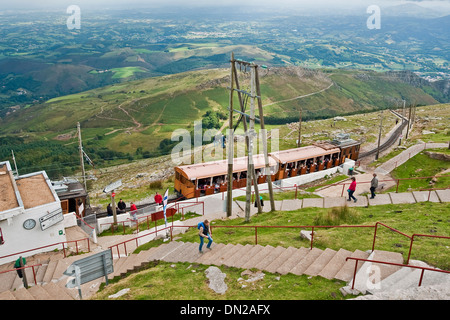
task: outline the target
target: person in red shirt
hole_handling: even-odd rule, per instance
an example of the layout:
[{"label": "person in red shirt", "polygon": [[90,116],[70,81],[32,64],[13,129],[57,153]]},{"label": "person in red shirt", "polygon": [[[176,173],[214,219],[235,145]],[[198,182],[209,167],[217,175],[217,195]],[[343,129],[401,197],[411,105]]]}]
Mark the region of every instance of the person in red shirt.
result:
[{"label": "person in red shirt", "polygon": [[137,209],[136,205],[132,202],[131,201],[130,210],[132,212],[137,210]]},{"label": "person in red shirt", "polygon": [[351,201],[353,198],[354,202],[357,202],[357,200],[353,195],[356,189],[356,181],[355,177],[352,177],[351,179],[352,181],[348,190],[349,199],[346,201]]},{"label": "person in red shirt", "polygon": [[156,194],[154,198],[155,202],[159,205],[163,204],[162,203],[162,199],[163,200],[161,195],[157,192],[156,193]]}]

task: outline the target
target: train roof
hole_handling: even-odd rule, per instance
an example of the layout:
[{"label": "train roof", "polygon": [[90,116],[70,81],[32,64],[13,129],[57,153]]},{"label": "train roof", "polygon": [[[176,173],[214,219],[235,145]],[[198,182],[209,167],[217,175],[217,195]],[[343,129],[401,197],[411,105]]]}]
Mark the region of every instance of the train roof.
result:
[{"label": "train roof", "polygon": [[[228,171],[228,159],[213,161],[204,163],[180,166],[174,168],[183,172],[188,179],[192,180],[205,178],[226,175]],[[242,157],[238,158],[233,158],[233,172],[247,171],[247,157]],[[258,154],[253,156],[253,160],[255,169],[262,168],[265,166],[264,155],[262,154]],[[269,156],[269,166],[274,166],[278,164],[274,159]]]},{"label": "train roof", "polygon": [[325,155],[335,153],[340,151],[340,149],[336,147],[332,148],[328,148],[326,149],[319,146],[311,145],[313,146],[308,146],[292,149],[286,150],[270,153],[271,156],[282,164],[297,161],[303,160],[316,157]]}]

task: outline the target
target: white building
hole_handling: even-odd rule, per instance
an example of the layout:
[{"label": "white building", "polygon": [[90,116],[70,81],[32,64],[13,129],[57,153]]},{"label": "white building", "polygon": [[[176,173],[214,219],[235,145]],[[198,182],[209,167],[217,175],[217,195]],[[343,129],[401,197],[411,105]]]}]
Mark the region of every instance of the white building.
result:
[{"label": "white building", "polygon": [[20,256],[27,257],[38,253],[52,251],[56,249],[62,249],[62,243],[66,241],[64,225],[64,219],[61,207],[61,203],[45,171],[15,177],[13,173],[9,162],[0,162],[0,264],[16,260]]}]

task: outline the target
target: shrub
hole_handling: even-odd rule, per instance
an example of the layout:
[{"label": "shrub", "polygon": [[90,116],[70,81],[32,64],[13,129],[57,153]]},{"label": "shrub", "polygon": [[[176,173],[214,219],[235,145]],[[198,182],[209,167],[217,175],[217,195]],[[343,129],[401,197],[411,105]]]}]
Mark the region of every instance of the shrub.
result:
[{"label": "shrub", "polygon": [[352,209],[345,205],[346,206],[340,207],[334,207],[329,211],[318,216],[314,218],[314,225],[339,225],[345,223],[357,223],[359,220],[359,216],[358,212]]},{"label": "shrub", "polygon": [[149,189],[162,189],[162,181],[160,180],[156,180],[158,181],[154,181],[149,184]]}]

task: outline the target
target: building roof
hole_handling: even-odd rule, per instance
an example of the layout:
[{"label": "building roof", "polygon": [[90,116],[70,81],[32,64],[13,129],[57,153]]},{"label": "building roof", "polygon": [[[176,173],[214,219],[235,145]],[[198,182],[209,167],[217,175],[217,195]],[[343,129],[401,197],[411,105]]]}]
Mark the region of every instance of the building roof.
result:
[{"label": "building roof", "polygon": [[16,209],[24,210],[45,204],[60,201],[51,186],[45,171],[38,172],[16,177],[13,175],[10,164],[7,160],[6,162],[0,162],[0,213],[4,213],[11,210]]},{"label": "building roof", "polygon": [[[184,172],[188,179],[192,180],[210,177],[226,175],[228,170],[228,160],[227,159],[223,160],[209,162],[175,167]],[[233,172],[247,171],[247,157],[242,157],[238,158],[233,158]],[[262,154],[252,156],[253,160],[255,169],[261,168],[265,166],[264,155]],[[269,156],[269,165],[274,166],[277,164],[275,160]]]},{"label": "building roof", "polygon": [[52,181],[52,184],[60,200],[70,199],[73,198],[80,198],[87,197],[87,193],[82,184],[77,180],[64,178],[64,180],[60,181]]},{"label": "building roof", "polygon": [[16,208],[21,206],[20,194],[18,194],[14,179],[9,162],[0,162],[0,212],[1,212]]},{"label": "building roof", "polygon": [[321,147],[312,145],[314,146],[309,146],[292,149],[275,152],[270,154],[274,159],[278,160],[281,164],[292,162],[313,158],[333,153],[340,152],[339,148],[331,148],[327,150]]},{"label": "building roof", "polygon": [[16,183],[20,193],[25,209],[36,207],[44,204],[51,203],[57,201],[47,181],[46,176],[43,172],[39,172],[16,179]]}]

